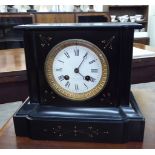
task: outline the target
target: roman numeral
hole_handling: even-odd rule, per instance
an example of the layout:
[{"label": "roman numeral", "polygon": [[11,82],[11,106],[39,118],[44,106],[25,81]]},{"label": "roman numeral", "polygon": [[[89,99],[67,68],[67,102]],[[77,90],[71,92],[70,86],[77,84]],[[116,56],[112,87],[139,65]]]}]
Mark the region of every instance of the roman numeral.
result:
[{"label": "roman numeral", "polygon": [[70,58],[69,54],[68,53],[68,52],[63,53],[65,54],[67,58]]},{"label": "roman numeral", "polygon": [[88,89],[88,87],[84,82],[84,86]]},{"label": "roman numeral", "polygon": [[60,62],[64,63],[64,61],[58,60]]},{"label": "roman numeral", "polygon": [[98,71],[98,69],[91,69],[92,74],[93,73],[97,73]]},{"label": "roman numeral", "polygon": [[62,68],[58,68],[58,69],[55,70],[57,71],[62,71]]},{"label": "roman numeral", "polygon": [[97,81],[96,80],[95,78],[91,77],[90,76],[90,81],[93,82]]},{"label": "roman numeral", "polygon": [[79,84],[75,84],[75,90],[78,91],[79,90],[78,85]]},{"label": "roman numeral", "polygon": [[79,56],[79,49],[76,49],[74,50],[75,56]]},{"label": "roman numeral", "polygon": [[67,83],[66,82],[65,87],[69,87],[70,86],[70,82],[68,80]]},{"label": "roman numeral", "polygon": [[62,75],[57,78],[61,81],[65,80],[64,79],[64,76]]},{"label": "roman numeral", "polygon": [[93,60],[88,63],[91,64],[95,62],[95,60]]}]

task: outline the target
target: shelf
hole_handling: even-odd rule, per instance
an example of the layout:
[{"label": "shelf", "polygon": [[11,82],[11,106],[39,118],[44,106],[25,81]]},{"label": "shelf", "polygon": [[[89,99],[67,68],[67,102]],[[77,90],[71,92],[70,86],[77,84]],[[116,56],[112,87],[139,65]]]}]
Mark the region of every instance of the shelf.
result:
[{"label": "shelf", "polygon": [[145,20],[143,21],[136,21],[136,23],[142,24],[147,23],[149,22]]},{"label": "shelf", "polygon": [[113,6],[109,6],[109,10],[110,14],[123,15],[123,14],[126,15],[124,14],[131,15],[142,14],[144,17],[147,17],[147,18],[145,18],[147,20],[148,19],[148,9],[148,5],[144,5],[138,6],[140,5],[136,6],[138,5],[130,5],[132,6],[128,5],[123,6],[125,5],[119,5],[115,6],[115,5]]},{"label": "shelf", "polygon": [[116,19],[119,16],[127,15],[130,16],[134,16],[138,14],[144,15],[143,16],[144,21],[136,21],[136,23],[142,24],[146,31],[147,31],[148,23],[148,12],[149,6],[147,5],[110,5],[109,7],[109,11],[110,15],[116,15]]},{"label": "shelf", "polygon": [[123,8],[121,7],[126,8],[134,8],[143,7],[147,7],[147,5],[111,5],[108,7],[113,8]]}]

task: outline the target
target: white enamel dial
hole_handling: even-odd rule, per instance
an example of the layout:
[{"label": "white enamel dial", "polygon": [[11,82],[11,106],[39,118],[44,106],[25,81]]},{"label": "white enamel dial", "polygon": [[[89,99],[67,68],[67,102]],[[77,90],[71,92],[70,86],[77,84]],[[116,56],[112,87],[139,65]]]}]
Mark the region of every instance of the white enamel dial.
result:
[{"label": "white enamel dial", "polygon": [[93,44],[89,42],[83,40],[73,39],[74,40],[69,40],[62,42],[52,49],[49,53],[46,59],[45,66],[45,75],[46,73],[47,80],[51,87],[53,89],[59,94],[64,97],[69,99],[76,100],[85,100],[90,98],[94,96],[100,92],[104,87],[107,81],[108,77],[108,63],[106,58],[102,51]]},{"label": "white enamel dial", "polygon": [[[77,45],[78,46],[73,45],[65,48],[60,51],[56,56],[53,63],[53,74],[55,79],[60,86],[65,89],[71,92],[76,93],[83,93],[88,91],[94,88],[99,82],[101,78],[102,74],[102,66],[100,61],[97,55],[90,49],[86,47]],[[68,79],[64,78],[67,77],[68,77]]]}]

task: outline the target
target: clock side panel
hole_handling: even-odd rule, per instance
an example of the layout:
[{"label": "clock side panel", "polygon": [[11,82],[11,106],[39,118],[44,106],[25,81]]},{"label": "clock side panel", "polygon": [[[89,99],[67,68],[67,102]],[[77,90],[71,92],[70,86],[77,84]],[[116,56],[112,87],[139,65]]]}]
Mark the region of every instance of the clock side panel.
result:
[{"label": "clock side panel", "polygon": [[[38,71],[39,89],[40,103],[43,104],[47,104],[59,106],[115,106],[119,105],[118,93],[118,89],[119,85],[118,80],[119,74],[118,76],[118,71],[120,60],[120,43],[119,45],[120,39],[120,33],[117,29],[110,30],[112,29],[100,30],[82,30],[77,29],[79,30],[70,30],[48,31],[39,31],[35,32],[35,41],[37,58],[38,66]],[[54,46],[63,41],[67,40],[69,39],[82,39],[90,42],[94,44],[103,51],[105,55],[107,58],[109,65],[109,71],[110,71],[108,80],[106,86],[99,94],[92,98],[88,100],[84,101],[72,101],[64,98],[56,94],[49,85],[46,79],[45,75],[44,66],[46,57],[49,52]]]},{"label": "clock side panel", "polygon": [[39,87],[38,70],[38,63],[36,55],[36,45],[34,33],[31,31],[25,31],[24,34],[24,46],[25,56],[26,64],[27,74],[29,89],[29,95],[30,101],[34,103],[38,103],[40,100],[39,91],[40,87]]},{"label": "clock side panel", "polygon": [[120,99],[119,104],[122,105],[128,105],[129,103],[131,80],[131,67],[132,61],[133,43],[134,29],[122,29],[124,30],[120,31],[120,58],[119,73],[119,77],[118,84],[119,82],[118,98]]}]

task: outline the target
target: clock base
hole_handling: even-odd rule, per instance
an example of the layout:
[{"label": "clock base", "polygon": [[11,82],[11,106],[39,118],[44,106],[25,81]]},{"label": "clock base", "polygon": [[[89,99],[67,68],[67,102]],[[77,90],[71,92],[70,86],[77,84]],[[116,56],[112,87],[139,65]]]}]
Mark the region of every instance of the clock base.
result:
[{"label": "clock base", "polygon": [[14,121],[15,131],[17,136],[24,136],[29,137],[33,139],[44,140],[60,140],[83,141],[104,142],[121,143],[131,141],[141,141],[143,140],[145,121],[132,94],[130,96],[130,106],[110,107],[103,108],[85,107],[56,107],[48,105],[44,106],[37,103],[30,103],[28,99],[13,117]]}]

